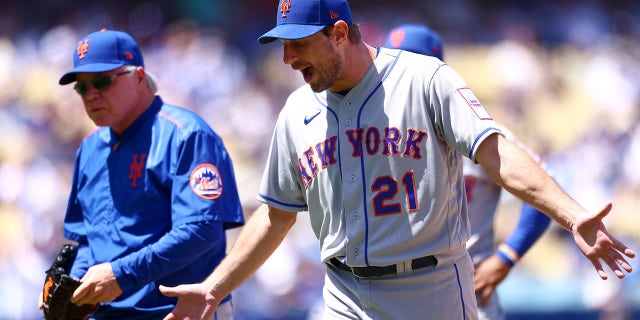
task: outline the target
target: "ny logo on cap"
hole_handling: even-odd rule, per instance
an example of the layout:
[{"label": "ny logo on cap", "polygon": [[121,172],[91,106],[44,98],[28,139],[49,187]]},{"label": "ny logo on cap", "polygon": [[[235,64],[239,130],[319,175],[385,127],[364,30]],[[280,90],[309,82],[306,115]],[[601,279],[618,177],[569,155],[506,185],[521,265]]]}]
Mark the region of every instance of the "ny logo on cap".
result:
[{"label": "ny logo on cap", "polygon": [[76,51],[77,49],[77,52],[79,59],[82,59],[86,57],[86,53],[88,52],[88,45],[89,39],[85,39],[83,44],[83,42],[81,41],[79,42]]},{"label": "ny logo on cap", "polygon": [[282,0],[280,7],[280,11],[282,14],[281,18],[286,18],[287,14],[287,12],[290,12],[291,3],[290,0]]}]

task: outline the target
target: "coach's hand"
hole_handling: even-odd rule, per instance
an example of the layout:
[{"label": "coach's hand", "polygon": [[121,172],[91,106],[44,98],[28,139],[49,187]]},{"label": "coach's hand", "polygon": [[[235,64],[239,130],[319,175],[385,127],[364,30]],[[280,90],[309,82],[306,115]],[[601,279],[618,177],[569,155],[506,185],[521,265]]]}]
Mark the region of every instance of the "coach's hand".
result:
[{"label": "coach's hand", "polygon": [[572,234],[577,245],[582,252],[592,263],[601,278],[605,281],[608,277],[600,260],[604,261],[617,277],[623,279],[625,275],[621,268],[630,273],[633,269],[624,257],[622,253],[630,258],[635,258],[635,253],[629,248],[610,234],[602,221],[608,215],[613,205],[609,203],[597,213],[581,215],[577,217],[573,225]]},{"label": "coach's hand", "polygon": [[198,284],[187,284],[174,287],[159,286],[160,292],[166,296],[171,297],[177,297],[178,301],[173,311],[164,318],[164,320],[172,320],[185,319],[194,320],[199,319],[203,320],[212,318],[218,305],[217,301],[206,288],[202,283]]},{"label": "coach's hand", "polygon": [[71,302],[78,305],[88,304],[95,305],[104,302],[111,302],[121,295],[123,291],[118,284],[112,269],[111,264],[107,262],[92,266],[88,269],[86,274],[82,277],[80,286],[75,290],[73,295],[71,298]]}]

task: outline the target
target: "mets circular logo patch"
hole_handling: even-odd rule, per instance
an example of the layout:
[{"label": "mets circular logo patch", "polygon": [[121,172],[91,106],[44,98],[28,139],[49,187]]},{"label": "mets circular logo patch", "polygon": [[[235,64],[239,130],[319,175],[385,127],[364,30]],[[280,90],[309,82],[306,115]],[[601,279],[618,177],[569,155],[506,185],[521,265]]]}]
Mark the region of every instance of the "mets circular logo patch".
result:
[{"label": "mets circular logo patch", "polygon": [[223,188],[222,178],[216,166],[212,164],[206,163],[198,166],[193,170],[190,176],[190,185],[193,192],[200,197],[205,199],[212,200],[219,198],[222,194]]}]

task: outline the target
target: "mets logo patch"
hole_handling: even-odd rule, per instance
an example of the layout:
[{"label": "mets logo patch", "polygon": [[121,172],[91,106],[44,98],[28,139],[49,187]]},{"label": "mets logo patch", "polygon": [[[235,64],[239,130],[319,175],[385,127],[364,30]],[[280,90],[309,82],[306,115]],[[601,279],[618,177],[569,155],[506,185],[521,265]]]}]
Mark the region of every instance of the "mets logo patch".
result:
[{"label": "mets logo patch", "polygon": [[212,164],[206,163],[198,166],[193,170],[190,176],[190,185],[193,192],[200,197],[205,199],[212,200],[219,198],[222,194],[223,188],[222,178],[216,166]]},{"label": "mets logo patch", "polygon": [[463,98],[471,108],[478,117],[479,119],[484,120],[492,120],[492,118],[485,109],[475,95],[470,88],[461,88],[457,90]]}]

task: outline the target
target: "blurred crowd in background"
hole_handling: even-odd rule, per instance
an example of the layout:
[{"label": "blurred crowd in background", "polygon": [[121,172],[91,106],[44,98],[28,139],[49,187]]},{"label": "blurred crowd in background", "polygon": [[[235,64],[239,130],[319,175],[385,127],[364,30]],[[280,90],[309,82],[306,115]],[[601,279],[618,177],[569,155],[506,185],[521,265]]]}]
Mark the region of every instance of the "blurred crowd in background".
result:
[{"label": "blurred crowd in background", "polygon": [[[156,77],[163,100],[200,113],[223,139],[233,158],[240,192],[247,217],[258,204],[255,197],[260,182],[273,125],[288,93],[303,83],[300,75],[283,64],[280,44],[258,45],[256,38],[274,25],[277,1],[222,0],[80,2],[68,0],[4,0],[0,6],[0,279],[0,319],[40,319],[37,300],[45,272],[64,240],[62,226],[76,147],[93,126],[72,86],[58,86],[58,78],[71,67],[73,51],[80,37],[104,27],[129,32],[141,44],[148,71]],[[544,157],[558,182],[588,209],[600,209],[608,200],[614,203],[612,214],[605,220],[610,230],[640,254],[640,124],[640,1],[541,0],[535,1],[409,0],[351,0],[353,15],[368,43],[379,47],[388,29],[405,22],[425,23],[442,34],[445,61],[462,75],[490,113],[530,147]],[[632,260],[635,271],[620,281],[611,273],[608,281],[600,280],[589,261],[576,249],[570,233],[553,225],[498,289],[510,319],[637,319],[640,315],[640,257]],[[236,319],[318,319],[325,266],[319,262],[319,249],[305,213],[301,213],[293,230],[266,264],[235,293]],[[496,224],[499,238],[504,236],[517,221],[520,202],[506,194]],[[237,232],[232,231],[229,237],[232,243]]]}]

